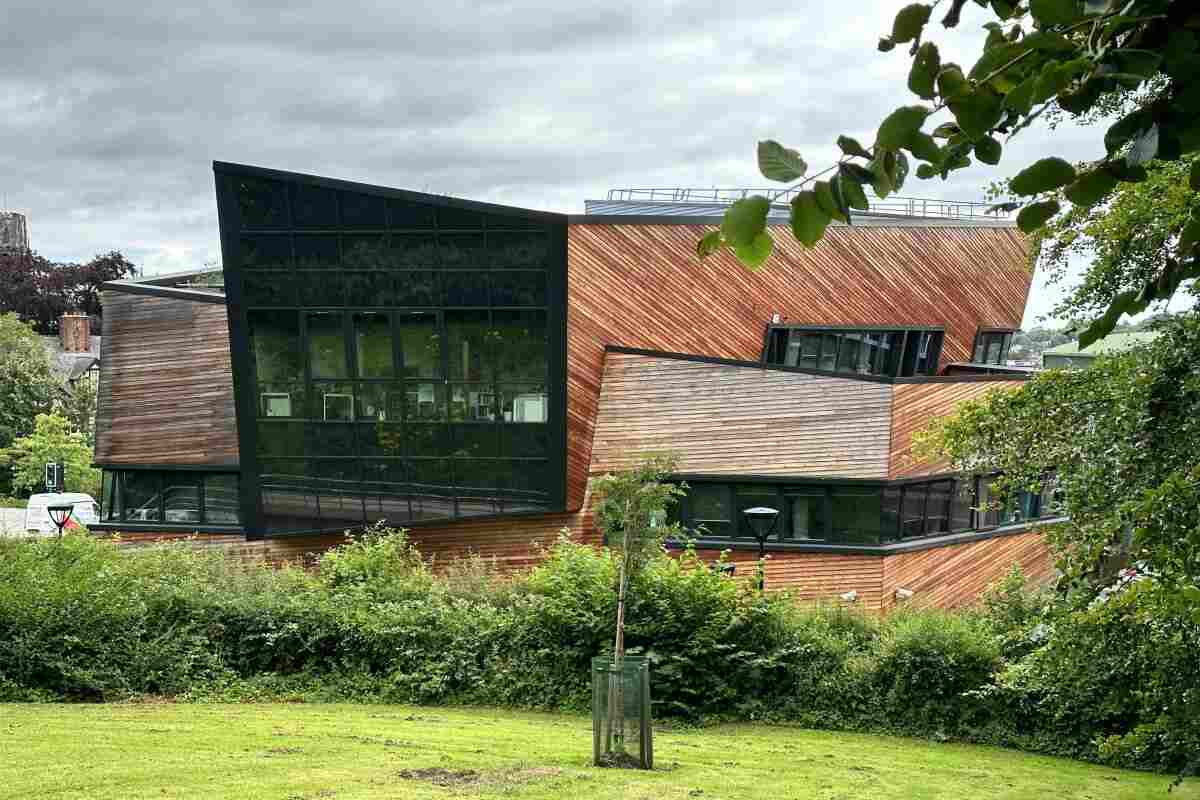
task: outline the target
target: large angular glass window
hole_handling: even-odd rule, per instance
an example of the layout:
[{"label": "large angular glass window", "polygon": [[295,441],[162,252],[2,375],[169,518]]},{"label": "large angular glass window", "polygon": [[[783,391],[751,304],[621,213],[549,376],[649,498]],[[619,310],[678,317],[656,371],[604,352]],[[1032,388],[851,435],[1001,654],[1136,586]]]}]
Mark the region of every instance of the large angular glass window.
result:
[{"label": "large angular glass window", "polygon": [[[325,530],[366,520],[387,519],[394,524],[542,508],[561,503],[563,469],[556,439],[564,422],[552,381],[562,381],[549,362],[565,327],[564,312],[549,300],[561,294],[565,254],[555,251],[565,224],[522,212],[495,214],[455,202],[420,202],[403,194],[359,192],[306,179],[246,181],[228,174],[219,191],[234,191],[243,213],[231,240],[238,242],[240,278],[249,330],[259,420],[252,427],[259,473],[261,503],[269,531]],[[172,494],[171,514],[185,515],[196,495]],[[204,517],[206,480],[199,491],[199,514]]]},{"label": "large angular glass window", "polygon": [[781,326],[772,328],[769,332],[763,354],[764,363],[854,374],[895,376],[932,375],[937,372],[943,338],[942,331],[894,331],[809,329],[796,327]]},{"label": "large angular glass window", "polygon": [[201,493],[200,478],[197,474],[169,473],[164,476],[163,494],[164,500],[164,520],[168,523],[201,523],[200,497]]}]

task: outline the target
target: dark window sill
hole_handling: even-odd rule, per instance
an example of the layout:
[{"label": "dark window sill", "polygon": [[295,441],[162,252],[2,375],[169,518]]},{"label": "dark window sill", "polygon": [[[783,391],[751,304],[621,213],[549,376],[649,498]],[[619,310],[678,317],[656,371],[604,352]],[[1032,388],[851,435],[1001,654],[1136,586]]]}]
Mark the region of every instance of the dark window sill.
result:
[{"label": "dark window sill", "polygon": [[92,524],[88,526],[89,531],[142,533],[149,532],[174,533],[206,533],[243,534],[244,530],[241,526],[231,525],[188,525],[176,523],[152,523],[148,522],[132,523],[120,523],[106,522]]}]

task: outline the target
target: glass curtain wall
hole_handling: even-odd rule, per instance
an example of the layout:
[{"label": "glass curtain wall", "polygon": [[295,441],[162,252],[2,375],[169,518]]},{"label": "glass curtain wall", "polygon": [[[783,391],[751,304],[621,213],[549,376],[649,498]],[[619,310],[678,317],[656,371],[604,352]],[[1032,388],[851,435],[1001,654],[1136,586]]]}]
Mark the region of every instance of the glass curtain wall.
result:
[{"label": "glass curtain wall", "polygon": [[982,331],[977,334],[974,345],[972,359],[973,363],[996,365],[1004,365],[1008,358],[1013,335],[1013,331]]},{"label": "glass curtain wall", "polygon": [[552,320],[557,327],[562,312],[552,308],[551,285],[566,270],[561,256],[555,258],[553,223],[528,216],[436,205],[298,182],[237,178],[232,181],[241,229],[238,237],[249,350],[257,413],[254,433],[264,522],[268,531],[323,530],[383,519],[398,525],[417,521],[547,510],[561,504],[561,466],[551,451],[552,427],[563,423],[551,390]]}]

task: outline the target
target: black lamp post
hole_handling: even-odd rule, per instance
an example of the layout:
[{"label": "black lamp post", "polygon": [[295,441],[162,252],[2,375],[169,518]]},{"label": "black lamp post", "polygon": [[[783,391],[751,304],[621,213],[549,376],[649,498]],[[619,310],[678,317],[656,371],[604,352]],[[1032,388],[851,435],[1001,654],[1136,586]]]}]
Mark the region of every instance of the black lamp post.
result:
[{"label": "black lamp post", "polygon": [[56,525],[58,532],[58,538],[61,539],[63,529],[69,521],[74,508],[70,504],[48,505],[47,510],[52,522]]},{"label": "black lamp post", "polygon": [[743,512],[759,544],[759,588],[761,592],[765,587],[765,569],[762,563],[764,558],[766,542],[771,535],[777,523],[779,512],[776,508],[760,507],[747,508]]}]

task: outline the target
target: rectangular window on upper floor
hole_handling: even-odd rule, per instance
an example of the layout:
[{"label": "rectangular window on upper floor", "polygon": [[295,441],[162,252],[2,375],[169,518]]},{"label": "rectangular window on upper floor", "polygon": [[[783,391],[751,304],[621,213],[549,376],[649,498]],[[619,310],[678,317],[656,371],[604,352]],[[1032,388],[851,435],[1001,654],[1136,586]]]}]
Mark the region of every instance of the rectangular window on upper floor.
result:
[{"label": "rectangular window on upper floor", "polygon": [[1014,331],[1010,330],[980,330],[975,336],[971,362],[979,364],[1004,365],[1008,359]]},{"label": "rectangular window on upper floor", "polygon": [[763,363],[841,373],[895,377],[937,374],[944,335],[942,329],[873,329],[796,326],[781,325],[769,329],[762,359]]}]

